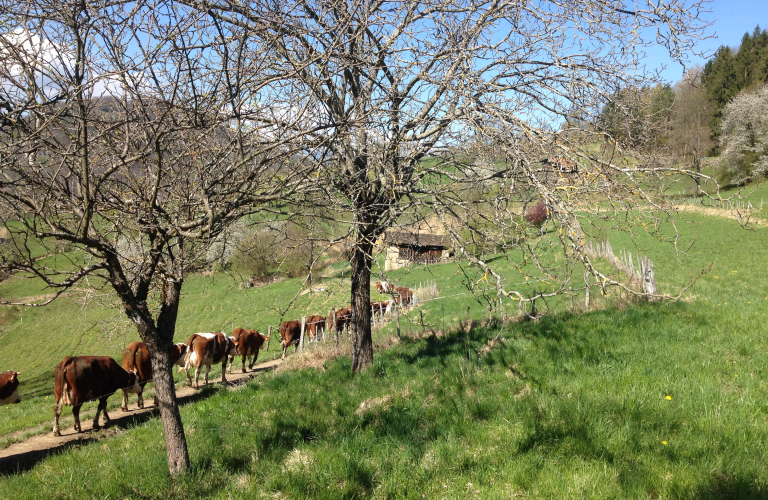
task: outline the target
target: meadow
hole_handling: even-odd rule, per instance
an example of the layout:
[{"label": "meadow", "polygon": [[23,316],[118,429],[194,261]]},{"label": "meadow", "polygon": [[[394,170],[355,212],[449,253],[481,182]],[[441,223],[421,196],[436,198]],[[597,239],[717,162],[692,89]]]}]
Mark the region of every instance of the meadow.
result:
[{"label": "meadow", "polygon": [[[620,247],[653,258],[661,290],[670,293],[711,262],[715,266],[678,302],[645,303],[629,300],[614,291],[594,301],[592,311],[570,313],[567,297],[550,303],[550,314],[537,322],[519,321],[511,304],[506,319],[494,318],[467,294],[456,263],[398,271],[391,276],[404,285],[435,279],[444,299],[425,302],[401,320],[402,339],[393,338],[392,323],[375,334],[381,347],[370,370],[352,377],[348,357],[330,359],[315,368],[262,374],[244,386],[226,388],[182,409],[193,463],[192,472],[177,481],[168,477],[161,424],[154,417],[103,441],[72,448],[42,461],[30,471],[0,479],[0,498],[502,498],[768,498],[768,445],[768,347],[763,323],[768,306],[766,229],[744,230],[733,220],[689,214],[680,226],[686,240],[697,239],[686,255],[675,254],[671,246],[640,235],[632,243],[626,235],[606,232],[616,253]],[[4,316],[2,361],[28,364],[31,372],[19,392],[34,392],[22,404],[1,408],[3,434],[22,428],[39,413],[41,426],[50,425],[50,371],[61,356],[93,349],[116,357],[133,332],[123,338],[99,334],[95,314],[107,322],[116,312],[105,307],[80,310],[73,298],[42,309],[12,309]],[[177,339],[182,341],[191,332],[246,324],[262,331],[279,321],[280,313],[297,292],[299,283],[289,280],[255,289],[239,290],[231,277],[194,278],[185,283]],[[331,267],[321,285],[332,291],[300,295],[287,315],[348,304],[341,267]],[[474,327],[468,331],[457,326],[469,307]],[[44,356],[32,356],[26,347],[50,345]],[[40,293],[20,288],[15,295]],[[510,284],[525,277],[509,275]],[[46,340],[55,334],[60,346]]]}]

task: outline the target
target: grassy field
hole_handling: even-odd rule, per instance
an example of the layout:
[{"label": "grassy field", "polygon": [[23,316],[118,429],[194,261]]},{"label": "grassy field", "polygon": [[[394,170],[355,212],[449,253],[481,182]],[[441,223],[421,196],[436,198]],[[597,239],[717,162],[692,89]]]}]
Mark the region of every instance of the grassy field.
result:
[{"label": "grassy field", "polygon": [[[315,369],[265,374],[240,389],[227,389],[182,410],[194,466],[191,474],[175,482],[167,476],[161,427],[155,418],[104,442],[73,449],[45,460],[26,473],[0,481],[1,498],[504,498],[768,498],[768,404],[768,349],[763,322],[768,309],[766,228],[747,232],[731,220],[687,215],[681,231],[696,243],[687,255],[676,256],[671,247],[640,236],[634,244],[624,235],[607,234],[616,253],[621,247],[653,258],[663,292],[686,283],[690,273],[714,262],[714,270],[700,279],[683,302],[654,304],[628,303],[615,293],[600,299],[599,309],[576,315],[567,312],[567,298],[552,303],[553,313],[537,323],[493,322],[466,333],[454,327],[472,303],[453,264],[397,272],[393,276],[409,286],[434,278],[445,298],[420,305],[425,323],[448,333],[424,337],[422,327],[402,317],[403,340],[376,355],[374,367],[358,377],[350,377],[348,357],[330,361]],[[22,428],[38,415],[48,426],[51,403],[44,403],[53,366],[62,356],[91,349],[116,356],[130,336],[106,338],[93,326],[97,309],[81,310],[75,297],[50,309],[9,311],[3,318],[4,339],[17,342],[0,353],[4,366],[10,358],[34,367],[27,346],[42,344],[52,334],[69,347],[55,346],[39,361],[39,383],[28,377],[23,388],[38,391],[19,405],[1,408],[3,433]],[[191,278],[185,285],[177,339],[199,330],[225,329],[241,324],[262,329],[279,321],[279,312],[297,292],[297,282],[286,281],[254,290],[239,290],[229,278]],[[301,295],[285,319],[349,303],[343,280],[333,268],[323,284],[336,292]],[[478,322],[489,315],[476,303],[470,314]],[[24,331],[23,325],[47,325],[45,333]],[[376,335],[381,340],[392,333],[391,324]],[[105,321],[115,312],[102,307]],[[40,293],[30,288],[16,293]]]}]

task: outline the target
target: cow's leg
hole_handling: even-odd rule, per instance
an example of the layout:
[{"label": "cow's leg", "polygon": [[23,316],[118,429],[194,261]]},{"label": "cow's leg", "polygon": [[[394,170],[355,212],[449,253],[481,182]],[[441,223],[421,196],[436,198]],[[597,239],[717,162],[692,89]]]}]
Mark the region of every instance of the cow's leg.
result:
[{"label": "cow's leg", "polygon": [[60,436],[59,418],[61,413],[61,407],[58,403],[54,405],[54,418],[53,435],[56,436]]},{"label": "cow's leg", "polygon": [[124,412],[128,412],[128,395],[127,391],[124,389],[122,390],[123,396],[122,411]]},{"label": "cow's leg", "polygon": [[[144,408],[143,390],[146,383],[139,385],[138,398],[138,407],[142,409]],[[106,408],[105,411],[106,413]]]},{"label": "cow's leg", "polygon": [[75,405],[73,406],[74,428],[76,432],[81,433],[82,431],[79,415],[82,404],[78,404],[80,405]]},{"label": "cow's leg", "polygon": [[247,372],[246,367],[246,362],[247,354],[244,353],[242,356],[242,372],[245,373]]},{"label": "cow's leg", "polygon": [[208,384],[208,380],[209,374],[211,367],[210,363],[209,365],[206,365],[205,374],[205,385],[207,385]]},{"label": "cow's leg", "polygon": [[288,347],[286,344],[284,347],[283,345],[283,350],[282,359],[284,360],[286,356],[287,347]]},{"label": "cow's leg", "polygon": [[222,364],[222,368],[221,375],[222,373],[222,378],[221,382],[224,383],[228,382],[227,381],[226,378],[227,358],[228,357],[224,357]]},{"label": "cow's leg", "polygon": [[111,420],[107,412],[107,402],[108,396],[103,398],[99,400],[99,405],[102,409],[104,417],[104,425],[106,426],[109,421]]},{"label": "cow's leg", "polygon": [[258,348],[253,356],[252,356],[250,364],[250,368],[252,371],[256,363],[258,356],[259,351]]},{"label": "cow's leg", "polygon": [[197,390],[199,387],[199,378],[200,366],[197,366],[195,370],[195,377],[194,386]]}]

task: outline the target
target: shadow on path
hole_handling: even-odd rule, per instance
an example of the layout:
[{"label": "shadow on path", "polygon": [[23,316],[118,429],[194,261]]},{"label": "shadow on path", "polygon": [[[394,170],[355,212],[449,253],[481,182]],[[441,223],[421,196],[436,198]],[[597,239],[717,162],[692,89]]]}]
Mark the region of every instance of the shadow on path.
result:
[{"label": "shadow on path", "polygon": [[[101,440],[118,434],[123,430],[145,423],[159,414],[157,407],[148,405],[145,409],[132,409],[127,414],[118,409],[111,410],[112,415],[122,413],[120,417],[113,418],[103,427],[99,430],[91,430],[92,419],[81,418],[84,433],[75,433],[71,426],[61,437],[54,437],[49,433],[32,437],[27,440],[14,444],[2,451],[18,449],[18,452],[0,457],[0,476],[14,474],[27,471],[46,458],[64,451]],[[210,383],[191,394],[177,395],[178,405],[182,406],[206,399],[218,393],[222,383]],[[251,380],[253,376],[261,372],[273,370],[276,366],[268,366],[256,367],[246,374],[238,373],[239,378],[227,382],[224,386],[232,387],[244,384]]]}]

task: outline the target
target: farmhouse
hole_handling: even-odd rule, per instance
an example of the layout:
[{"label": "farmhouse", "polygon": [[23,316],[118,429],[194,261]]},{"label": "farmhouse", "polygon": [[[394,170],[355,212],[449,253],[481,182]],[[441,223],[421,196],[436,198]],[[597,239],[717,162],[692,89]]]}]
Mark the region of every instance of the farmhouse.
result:
[{"label": "farmhouse", "polygon": [[420,232],[389,231],[385,234],[384,243],[386,250],[385,271],[392,271],[411,263],[422,263],[429,264],[447,261],[452,254],[450,247],[451,243],[449,237],[441,235],[436,235]]}]

